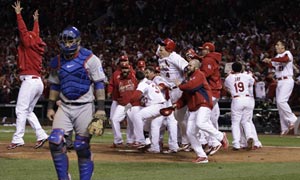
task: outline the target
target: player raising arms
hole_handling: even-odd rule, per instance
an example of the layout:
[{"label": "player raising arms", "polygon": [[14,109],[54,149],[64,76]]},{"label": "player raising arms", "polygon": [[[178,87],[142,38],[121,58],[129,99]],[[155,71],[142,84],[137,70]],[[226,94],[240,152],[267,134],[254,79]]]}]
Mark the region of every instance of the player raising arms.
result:
[{"label": "player raising arms", "polygon": [[278,82],[277,84],[276,93],[276,99],[277,107],[279,112],[281,128],[281,135],[285,135],[289,133],[290,131],[294,129],[294,125],[297,119],[295,115],[292,111],[288,103],[289,98],[293,90],[294,85],[293,72],[293,56],[289,50],[286,50],[286,45],[285,41],[281,40],[278,40],[275,46],[275,47],[277,54],[274,58],[267,58],[263,59],[263,62],[268,63],[269,63],[270,67],[274,67],[275,69],[275,75]]}]

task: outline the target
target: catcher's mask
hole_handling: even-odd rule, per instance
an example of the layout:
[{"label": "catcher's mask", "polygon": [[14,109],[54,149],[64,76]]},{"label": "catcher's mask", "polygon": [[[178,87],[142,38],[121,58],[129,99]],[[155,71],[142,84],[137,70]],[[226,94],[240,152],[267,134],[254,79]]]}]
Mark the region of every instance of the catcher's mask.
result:
[{"label": "catcher's mask", "polygon": [[59,36],[59,42],[58,40],[59,46],[63,54],[67,56],[71,56],[75,54],[80,44],[81,37],[80,36],[80,31],[75,27],[72,26],[70,27],[65,28]]}]

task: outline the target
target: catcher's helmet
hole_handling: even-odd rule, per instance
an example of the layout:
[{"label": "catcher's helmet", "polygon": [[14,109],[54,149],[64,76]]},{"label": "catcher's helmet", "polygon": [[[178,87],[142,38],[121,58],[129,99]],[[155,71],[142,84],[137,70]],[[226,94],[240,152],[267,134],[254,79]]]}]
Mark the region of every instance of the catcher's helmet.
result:
[{"label": "catcher's helmet", "polygon": [[77,50],[79,45],[80,45],[80,39],[81,41],[80,35],[80,31],[75,27],[72,26],[65,28],[62,32],[59,37],[59,45],[61,50],[63,54],[68,56],[73,55],[75,54]]}]

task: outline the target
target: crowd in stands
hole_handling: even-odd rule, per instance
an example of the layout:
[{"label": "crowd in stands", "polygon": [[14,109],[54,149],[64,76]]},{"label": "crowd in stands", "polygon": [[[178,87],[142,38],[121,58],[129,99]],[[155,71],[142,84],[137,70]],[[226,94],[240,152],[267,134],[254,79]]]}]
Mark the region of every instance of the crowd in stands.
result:
[{"label": "crowd in stands", "polygon": [[[297,11],[300,7],[299,0],[291,1],[275,0],[271,2],[252,0],[204,0],[200,1],[194,0],[185,1],[177,0],[170,1],[164,0],[126,0],[122,1],[114,0],[92,0],[88,1],[78,0],[51,0],[45,1],[30,0],[22,2],[25,9],[22,11],[25,22],[32,23],[32,12],[39,8],[41,36],[47,44],[47,51],[44,57],[43,65],[44,69],[43,76],[45,84],[44,99],[47,99],[48,86],[47,82],[48,72],[48,64],[51,58],[58,54],[57,38],[61,30],[70,24],[81,30],[82,45],[92,50],[102,61],[108,79],[113,71],[120,55],[127,54],[134,68],[139,59],[144,59],[148,65],[155,65],[157,58],[155,54],[157,46],[154,42],[156,38],[171,38],[177,43],[176,51],[184,57],[186,51],[190,48],[196,49],[205,42],[209,41],[214,43],[217,51],[222,53],[222,68],[223,78],[226,74],[225,67],[227,62],[241,61],[245,64],[247,69],[252,71],[261,80],[266,81],[267,85],[272,84],[274,77],[268,71],[266,66],[261,60],[267,56],[272,57],[276,54],[273,43],[279,38],[285,39],[288,43],[288,48],[294,56],[295,72],[295,79],[299,77],[300,41],[300,23]],[[16,64],[17,52],[16,47],[18,42],[15,12],[11,7],[14,1],[10,0],[0,0],[0,88],[0,103],[7,103],[15,101],[20,83],[17,75]],[[296,104],[300,101],[299,94],[293,93],[290,104]],[[295,83],[294,92],[299,92],[300,87],[299,80]]]}]

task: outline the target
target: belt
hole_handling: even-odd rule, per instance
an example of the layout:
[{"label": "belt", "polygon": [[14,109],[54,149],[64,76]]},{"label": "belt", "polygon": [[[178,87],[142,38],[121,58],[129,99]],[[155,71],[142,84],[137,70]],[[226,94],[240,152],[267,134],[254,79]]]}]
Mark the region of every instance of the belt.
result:
[{"label": "belt", "polygon": [[66,102],[62,101],[64,104],[74,106],[79,106],[84,105],[92,102]]},{"label": "belt", "polygon": [[237,95],[233,96],[233,98],[242,97],[243,96],[250,97],[250,95],[248,94],[244,95]]},{"label": "belt", "polygon": [[19,78],[23,81],[27,79],[38,79],[41,77],[37,76],[32,76],[24,75],[26,76],[22,76]]},{"label": "belt", "polygon": [[282,77],[276,79],[278,80],[288,79],[288,76],[284,76]]}]

